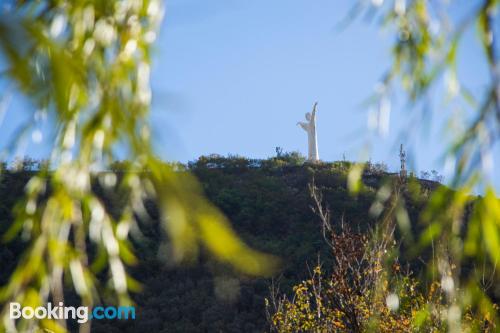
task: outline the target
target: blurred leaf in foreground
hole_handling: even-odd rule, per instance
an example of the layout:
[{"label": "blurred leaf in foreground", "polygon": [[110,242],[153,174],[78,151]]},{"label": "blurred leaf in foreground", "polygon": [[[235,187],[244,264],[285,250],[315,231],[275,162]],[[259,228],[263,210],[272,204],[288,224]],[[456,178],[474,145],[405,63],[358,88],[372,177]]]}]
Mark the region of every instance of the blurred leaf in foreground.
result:
[{"label": "blurred leaf in foreground", "polygon": [[[136,284],[127,272],[126,265],[136,261],[128,241],[145,198],[154,198],[160,205],[163,224],[171,239],[173,259],[181,260],[196,254],[199,244],[203,244],[214,256],[245,273],[259,275],[270,273],[276,259],[251,250],[239,240],[221,213],[207,202],[193,177],[178,172],[155,157],[152,148],[148,116],[152,95],[150,85],[150,64],[151,50],[162,19],[163,5],[159,0],[93,1],[45,1],[8,1],[2,8],[0,23],[0,51],[6,63],[4,78],[14,83],[16,89],[31,100],[34,113],[51,117],[56,134],[49,167],[36,175],[27,183],[25,199],[17,204],[15,221],[7,237],[11,238],[21,233],[29,243],[7,285],[1,289],[0,298],[3,305],[15,301],[25,305],[51,301],[57,304],[64,300],[64,280],[70,280],[83,305],[90,306],[100,301],[100,287],[97,276],[109,276],[109,285],[121,303],[129,303],[128,290]],[[127,192],[127,203],[118,216],[111,213],[92,189],[93,179],[103,176],[105,188]],[[65,329],[65,321],[9,320],[7,305],[2,312],[2,328],[11,331],[30,331],[39,326],[57,332]],[[124,167],[124,176],[118,178],[100,173],[117,158],[117,150],[124,151],[132,162]],[[83,325],[82,330],[90,330],[90,325]],[[17,138],[11,144],[15,146]]]}]

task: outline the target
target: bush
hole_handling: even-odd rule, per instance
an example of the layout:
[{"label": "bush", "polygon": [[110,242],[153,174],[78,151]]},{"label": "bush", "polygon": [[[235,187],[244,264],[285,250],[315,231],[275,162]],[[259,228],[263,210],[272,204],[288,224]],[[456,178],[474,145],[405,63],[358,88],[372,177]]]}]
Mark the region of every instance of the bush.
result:
[{"label": "bush", "polygon": [[[431,280],[429,286],[421,285],[407,264],[404,269],[397,256],[399,244],[394,240],[394,226],[390,222],[377,225],[377,229],[366,232],[354,232],[342,222],[339,227],[330,223],[330,211],[322,207],[323,197],[313,183],[310,188],[312,198],[315,203],[313,209],[322,221],[324,238],[330,248],[332,266],[325,270],[319,263],[314,269],[308,279],[294,286],[292,297],[273,295],[265,301],[271,331],[278,332],[406,332],[412,331],[421,332],[476,331],[491,332],[495,330],[494,317],[499,308],[494,304],[489,312],[464,307],[463,312],[455,305],[456,299],[450,300],[455,284],[451,275],[440,283]],[[459,327],[450,327],[449,322],[457,322]],[[458,316],[457,320],[449,321],[451,315]],[[460,290],[455,291],[457,296],[461,294]]]},{"label": "bush", "polygon": [[[368,234],[355,233],[343,226],[339,232],[332,232],[330,242],[334,264],[330,273],[326,274],[321,264],[315,267],[309,278],[293,287],[293,297],[289,298],[285,296],[279,298],[275,295],[265,301],[272,332],[363,332],[370,331],[381,332],[448,332],[446,318],[452,310],[447,308],[444,289],[439,282],[433,282],[427,289],[420,285],[408,269],[403,269],[397,259],[387,260],[387,253],[391,253],[396,246],[395,242],[369,240]],[[462,315],[462,331],[494,332],[494,326],[487,316],[482,317],[469,310]]]}]

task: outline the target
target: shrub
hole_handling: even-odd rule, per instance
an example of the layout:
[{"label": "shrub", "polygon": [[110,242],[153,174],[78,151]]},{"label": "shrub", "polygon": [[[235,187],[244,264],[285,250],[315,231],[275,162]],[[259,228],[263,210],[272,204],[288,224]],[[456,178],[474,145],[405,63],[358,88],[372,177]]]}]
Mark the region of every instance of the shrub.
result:
[{"label": "shrub", "polygon": [[[456,331],[467,332],[473,331],[490,332],[495,331],[494,313],[476,311],[465,306],[463,312],[455,305],[457,300],[449,300],[449,290],[455,285],[451,276],[441,282],[431,281],[428,286],[421,284],[410,270],[408,265],[402,266],[396,254],[399,245],[393,238],[394,227],[381,225],[378,230],[367,232],[354,232],[342,222],[339,227],[330,224],[330,212],[322,207],[322,196],[313,184],[310,188],[312,197],[316,204],[313,209],[318,215],[323,223],[323,236],[330,247],[333,264],[327,271],[319,263],[310,274],[310,278],[293,286],[293,297],[272,295],[266,302],[267,315],[272,331],[277,332],[440,332]],[[449,322],[457,322],[460,327],[449,327]],[[498,306],[492,305],[491,311],[498,312]],[[449,316],[458,316],[458,320],[450,321]],[[462,295],[459,290],[455,295]]]}]

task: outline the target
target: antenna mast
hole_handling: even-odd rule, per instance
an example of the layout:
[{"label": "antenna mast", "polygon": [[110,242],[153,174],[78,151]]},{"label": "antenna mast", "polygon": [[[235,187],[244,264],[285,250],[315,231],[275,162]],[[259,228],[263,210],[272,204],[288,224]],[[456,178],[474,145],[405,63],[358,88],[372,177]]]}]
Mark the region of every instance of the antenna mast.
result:
[{"label": "antenna mast", "polygon": [[400,147],[400,152],[399,154],[401,163],[400,176],[401,180],[405,181],[407,177],[406,162],[406,153],[404,149],[403,148],[403,144],[401,144]]}]

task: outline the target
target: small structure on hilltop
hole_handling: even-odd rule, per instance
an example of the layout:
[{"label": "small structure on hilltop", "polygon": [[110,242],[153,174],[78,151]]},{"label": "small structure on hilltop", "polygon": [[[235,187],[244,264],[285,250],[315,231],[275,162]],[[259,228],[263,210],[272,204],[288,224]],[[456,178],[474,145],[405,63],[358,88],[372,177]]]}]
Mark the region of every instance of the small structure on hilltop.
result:
[{"label": "small structure on hilltop", "polygon": [[407,177],[406,160],[406,153],[404,149],[403,148],[403,144],[401,144],[400,147],[400,153],[399,153],[401,165],[400,172],[400,178],[402,182],[405,182]]},{"label": "small structure on hilltop", "polygon": [[312,113],[308,112],[305,116],[307,122],[298,122],[297,125],[299,125],[307,132],[308,138],[308,161],[315,163],[319,161],[318,146],[317,142],[316,125],[316,113],[317,103],[318,102],[314,103]]}]

